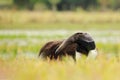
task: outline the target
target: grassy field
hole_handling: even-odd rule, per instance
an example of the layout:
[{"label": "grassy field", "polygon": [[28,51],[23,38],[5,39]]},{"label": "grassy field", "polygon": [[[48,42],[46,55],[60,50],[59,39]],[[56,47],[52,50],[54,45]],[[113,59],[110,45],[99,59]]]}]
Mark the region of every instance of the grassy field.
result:
[{"label": "grassy field", "polygon": [[[120,17],[119,12],[53,12],[38,12],[20,11],[16,11],[12,10],[14,11],[0,11],[0,80],[119,80],[120,78],[119,76],[120,72],[120,60],[119,62],[120,56]],[[86,32],[90,33],[95,40],[96,41],[97,49],[99,54],[95,60],[91,59],[87,60],[85,56],[79,59],[76,64],[71,58],[68,57],[64,59],[66,60],[60,61],[43,61],[38,58],[39,51],[42,46],[47,42],[53,40],[59,40],[64,39],[74,33],[79,31]]]},{"label": "grassy field", "polygon": [[44,12],[40,12],[34,11],[36,12],[24,11],[16,11],[12,10],[14,11],[0,11],[0,29],[22,29],[37,30],[35,29],[44,30],[54,30],[59,29],[76,30],[95,30],[93,29],[102,30],[120,30],[120,16],[119,12],[47,12],[49,11]]}]

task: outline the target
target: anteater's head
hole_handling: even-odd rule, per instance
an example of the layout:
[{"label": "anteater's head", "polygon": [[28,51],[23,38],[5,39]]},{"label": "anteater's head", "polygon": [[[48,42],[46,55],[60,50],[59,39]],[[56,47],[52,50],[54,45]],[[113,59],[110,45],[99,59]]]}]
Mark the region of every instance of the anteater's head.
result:
[{"label": "anteater's head", "polygon": [[91,36],[87,33],[77,32],[79,33],[76,33],[71,36],[62,42],[62,43],[57,49],[55,53],[58,54],[67,47],[67,46],[72,44],[75,43],[77,44],[77,49],[75,50],[81,53],[88,54],[91,50],[95,50],[96,47],[95,42]]}]

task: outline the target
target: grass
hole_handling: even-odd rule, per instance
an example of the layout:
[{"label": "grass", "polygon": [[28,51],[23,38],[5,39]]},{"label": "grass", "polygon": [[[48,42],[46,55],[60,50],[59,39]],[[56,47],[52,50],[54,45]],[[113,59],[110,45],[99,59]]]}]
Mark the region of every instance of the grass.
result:
[{"label": "grass", "polygon": [[12,4],[14,2],[11,0],[0,0],[0,4],[4,5],[5,4]]},{"label": "grass", "polygon": [[[118,80],[120,79],[119,75],[120,73],[119,68],[120,70],[120,60],[119,62],[120,56],[120,37],[119,39],[120,33],[119,34],[120,29],[120,17],[119,12],[88,12],[55,12],[57,13],[49,12],[40,12],[18,11],[0,11],[0,80]],[[95,60],[91,59],[87,60],[85,56],[81,57],[75,64],[74,62],[71,58],[67,57],[62,61],[43,61],[38,58],[39,51],[42,46],[47,42],[53,40],[59,40],[64,39],[72,34],[78,31],[84,31],[90,33],[95,40],[99,54]]]},{"label": "grass", "polygon": [[33,11],[34,12],[26,11],[16,11],[12,10],[14,11],[0,11],[1,23],[55,23],[59,22],[64,23],[95,23],[93,22],[99,23],[114,22],[112,23],[120,22],[120,19],[119,12],[88,12],[90,13],[86,12],[53,12],[45,11],[47,12]]},{"label": "grass", "polygon": [[[34,80],[74,80],[72,79],[79,80],[98,80],[112,80],[114,79],[119,80],[120,76],[119,78],[120,71],[119,73],[120,63],[120,62],[113,57],[109,59],[107,59],[103,56],[99,57],[95,60],[89,60],[87,61],[83,58],[79,60],[76,64],[70,59],[66,61],[55,61],[47,62],[41,61],[38,59],[30,59],[22,57],[19,57],[11,61],[12,60],[4,61],[6,62],[0,61],[4,65],[0,66],[0,67],[4,67],[4,72],[6,71],[8,76],[5,77],[5,79],[9,77],[9,79],[16,80],[29,80],[27,79]],[[13,74],[10,73],[12,72]]]},{"label": "grass", "polygon": [[40,30],[44,30],[48,29],[53,30],[59,29],[74,30],[95,30],[93,29],[102,30],[119,30],[120,28],[120,17],[119,12],[87,12],[55,12],[55,13],[47,11],[45,12],[33,11],[35,12],[25,11],[16,11],[12,10],[14,11],[0,11],[0,29],[27,29],[31,30],[35,29]]},{"label": "grass", "polygon": [[[27,79],[34,80],[97,80],[112,80],[114,79],[119,80],[120,76],[119,78],[120,71],[119,73],[120,63],[119,59],[120,49],[120,43],[118,42],[110,42],[108,45],[108,42],[105,43],[101,41],[96,42],[99,54],[97,58],[94,60],[91,59],[87,60],[86,59],[84,56],[75,63],[74,62],[71,58],[65,58],[64,61],[43,61],[38,58],[39,51],[40,49],[47,41],[59,39],[64,39],[66,36],[71,34],[69,34],[64,35],[63,33],[60,38],[58,34],[47,35],[44,31],[40,33],[45,33],[46,37],[42,37],[40,36],[44,34],[37,35],[33,34],[28,37],[25,33],[26,32],[23,32],[15,34],[7,34],[1,33],[0,40],[1,41],[0,46],[0,72],[1,74],[0,79],[15,80],[29,80]],[[112,36],[105,33],[101,33],[103,34],[98,33],[97,35],[94,35],[94,38],[99,37],[99,38],[103,37],[107,37],[108,38]],[[111,35],[114,37],[120,35],[115,33]],[[13,31],[15,30],[10,30]]]},{"label": "grass", "polygon": [[[5,29],[14,30],[18,29],[21,30],[29,30],[27,29],[32,30],[37,30],[35,29],[40,30],[47,30],[45,29],[49,30],[47,29],[52,30],[60,30],[58,29],[62,30],[66,29],[67,30],[120,30],[120,23],[31,23],[27,23],[23,24],[17,23],[19,24],[0,24],[0,29],[4,29],[5,31]],[[100,29],[101,25],[102,24],[102,29],[101,27]]]}]

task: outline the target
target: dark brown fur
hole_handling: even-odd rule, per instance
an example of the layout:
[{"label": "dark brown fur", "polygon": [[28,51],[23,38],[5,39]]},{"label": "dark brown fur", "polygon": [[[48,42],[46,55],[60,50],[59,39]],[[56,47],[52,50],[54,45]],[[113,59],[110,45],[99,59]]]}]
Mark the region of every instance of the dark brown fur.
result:
[{"label": "dark brown fur", "polygon": [[59,57],[61,60],[62,56],[70,55],[68,56],[71,56],[75,61],[75,53],[77,45],[76,43],[75,45],[75,43],[67,46],[61,53],[62,54],[56,55],[55,53],[56,49],[60,46],[63,41],[52,41],[48,42],[42,47],[40,51],[39,56],[41,56],[41,58],[45,59],[50,58],[52,60],[53,59],[57,59]]}]

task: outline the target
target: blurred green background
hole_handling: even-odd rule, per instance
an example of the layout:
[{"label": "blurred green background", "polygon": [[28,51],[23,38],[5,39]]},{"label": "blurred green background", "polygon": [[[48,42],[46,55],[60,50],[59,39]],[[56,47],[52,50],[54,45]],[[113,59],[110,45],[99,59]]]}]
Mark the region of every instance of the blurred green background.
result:
[{"label": "blurred green background", "polygon": [[119,10],[120,6],[120,1],[118,0],[0,0],[0,8],[3,9],[1,8],[6,8],[10,9],[13,8],[22,9],[37,10],[57,10],[61,11],[66,10],[71,10],[75,11],[83,9],[88,10],[110,10],[108,9],[115,10]]}]

